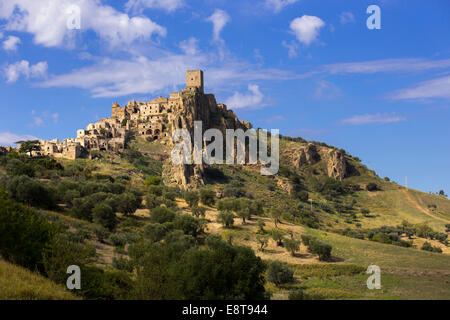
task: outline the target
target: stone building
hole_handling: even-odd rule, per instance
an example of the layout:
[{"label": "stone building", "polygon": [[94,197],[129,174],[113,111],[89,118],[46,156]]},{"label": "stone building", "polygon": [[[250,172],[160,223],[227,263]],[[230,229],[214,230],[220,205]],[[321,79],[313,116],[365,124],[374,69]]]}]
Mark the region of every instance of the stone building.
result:
[{"label": "stone building", "polygon": [[[91,150],[121,152],[131,136],[139,136],[149,141],[160,140],[171,135],[173,130],[179,128],[185,128],[192,132],[194,120],[200,120],[204,122],[204,129],[215,126],[224,131],[227,128],[241,127],[243,126],[231,110],[227,110],[226,105],[216,102],[214,94],[204,94],[204,81],[203,70],[188,70],[186,74],[186,88],[178,92],[171,92],[168,97],[159,97],[147,102],[130,101],[122,107],[116,102],[112,106],[111,118],[100,119],[97,123],[88,124],[85,129],[77,130],[76,138],[65,139],[61,143],[56,139],[50,141],[40,140],[41,147],[39,151],[34,151],[35,155],[50,156],[57,158],[64,158],[75,159],[88,154]],[[214,124],[214,119],[223,119],[227,119]]]}]

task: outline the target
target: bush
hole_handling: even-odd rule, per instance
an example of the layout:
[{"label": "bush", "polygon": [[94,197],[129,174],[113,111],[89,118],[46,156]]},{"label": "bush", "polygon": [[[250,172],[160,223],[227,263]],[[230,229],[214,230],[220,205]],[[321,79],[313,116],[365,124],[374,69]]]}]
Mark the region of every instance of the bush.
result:
[{"label": "bush", "polygon": [[132,193],[128,192],[126,192],[118,196],[117,203],[117,211],[124,214],[124,215],[128,215],[133,213],[139,208],[141,201],[141,199],[137,197]]},{"label": "bush", "polygon": [[215,193],[213,190],[209,189],[201,189],[200,192],[200,201],[205,205],[210,206],[214,206],[215,202]]},{"label": "bush", "polygon": [[123,234],[117,233],[119,234],[112,234],[109,239],[110,242],[116,247],[123,247],[127,243],[127,239],[125,235]]},{"label": "bush", "polygon": [[377,184],[372,182],[373,183],[368,183],[366,187],[367,190],[370,191],[377,191],[378,189],[378,188]]},{"label": "bush", "polygon": [[268,263],[267,275],[267,279],[268,281],[273,283],[278,286],[282,284],[289,283],[293,281],[294,280],[293,276],[294,272],[287,266],[279,261],[272,261]]},{"label": "bush", "polygon": [[199,197],[199,193],[195,191],[188,191],[184,193],[184,198],[188,204],[190,208],[197,206],[200,198]]},{"label": "bush", "polygon": [[96,223],[101,225],[111,231],[115,228],[116,224],[117,224],[116,217],[112,209],[109,205],[103,203],[99,203],[92,209],[93,219],[94,223]]},{"label": "bush", "polygon": [[157,176],[152,176],[148,178],[145,181],[144,185],[147,187],[151,186],[151,185],[155,186],[156,185],[160,185],[161,181],[161,178]]},{"label": "bush", "polygon": [[162,240],[168,231],[166,226],[162,224],[156,223],[150,223],[145,226],[144,231],[144,236],[152,242],[158,242]]},{"label": "bush", "polygon": [[11,200],[4,199],[0,190],[0,255],[7,260],[20,265],[34,270],[36,268],[40,270],[43,268],[42,261],[44,249],[51,243],[56,232],[55,227],[42,218],[38,216],[34,210],[25,207]]},{"label": "bush", "polygon": [[151,210],[155,208],[160,206],[162,204],[162,200],[157,196],[153,194],[148,194],[146,197],[146,205],[147,209]]},{"label": "bush", "polygon": [[300,288],[301,289],[295,289],[290,291],[288,295],[288,299],[291,300],[305,300],[305,297],[304,290]]},{"label": "bush", "polygon": [[326,261],[330,260],[332,248],[331,245],[323,243],[315,239],[310,242],[309,248],[311,252],[318,255],[320,261]]},{"label": "bush", "polygon": [[291,255],[294,256],[296,251],[298,251],[300,248],[300,241],[299,241],[295,239],[285,239],[284,241],[284,245],[287,251],[291,252]]},{"label": "bush", "polygon": [[184,214],[176,217],[174,221],[174,228],[177,229],[182,230],[185,234],[193,236],[194,238],[196,237],[203,232],[203,226],[198,219],[186,214]]},{"label": "bush", "polygon": [[217,217],[217,222],[220,223],[227,228],[233,226],[234,222],[234,214],[231,212],[227,210],[223,211],[220,211]]},{"label": "bush", "polygon": [[97,224],[94,224],[93,227],[93,231],[98,240],[99,241],[103,243],[106,238],[108,238],[109,234],[109,232],[106,228],[101,225]]},{"label": "bush", "polygon": [[311,242],[312,238],[311,236],[302,234],[301,237],[302,241],[305,246],[309,246]]},{"label": "bush", "polygon": [[198,218],[201,217],[205,217],[206,212],[206,208],[204,207],[195,206],[191,208],[192,215]]},{"label": "bush", "polygon": [[131,273],[132,272],[134,268],[132,262],[128,259],[121,257],[118,258],[114,257],[112,261],[112,266],[117,269],[119,270],[123,270]]},{"label": "bush", "polygon": [[298,194],[298,196],[299,200],[303,202],[307,202],[309,198],[308,192],[304,191],[300,191]]},{"label": "bush", "polygon": [[151,209],[150,217],[150,221],[154,223],[159,223],[161,224],[174,221],[175,217],[175,212],[165,207],[158,207],[152,210]]}]

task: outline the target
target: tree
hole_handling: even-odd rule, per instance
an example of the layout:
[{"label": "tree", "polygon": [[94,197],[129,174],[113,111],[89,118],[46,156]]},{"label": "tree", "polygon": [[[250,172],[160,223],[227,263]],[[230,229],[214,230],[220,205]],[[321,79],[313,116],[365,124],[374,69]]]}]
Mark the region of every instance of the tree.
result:
[{"label": "tree", "polygon": [[271,208],[270,211],[270,216],[273,218],[276,229],[277,227],[278,222],[280,222],[281,212],[282,211],[278,208]]},{"label": "tree", "polygon": [[265,249],[268,245],[268,237],[266,236],[261,235],[257,235],[256,238],[256,239],[260,246],[260,251],[264,252],[264,247]]},{"label": "tree", "polygon": [[287,251],[290,251],[292,256],[295,256],[295,252],[299,250],[300,248],[300,241],[299,241],[295,239],[291,238],[292,239],[285,239],[284,242],[285,247]]},{"label": "tree", "polygon": [[114,229],[117,223],[115,214],[114,213],[112,208],[108,205],[104,203],[100,203],[96,205],[95,206],[92,210],[93,219],[94,223],[97,223],[110,230]]},{"label": "tree", "polygon": [[190,208],[197,206],[198,206],[199,198],[200,200],[199,193],[196,191],[188,191],[184,193],[184,198],[188,204]]},{"label": "tree", "polygon": [[193,206],[191,209],[192,215],[198,218],[201,217],[205,217],[206,212],[206,208],[205,207],[197,206]]},{"label": "tree", "polygon": [[264,221],[265,220],[259,219],[257,221],[257,226],[259,227],[259,231],[262,233],[264,233],[264,226],[266,225]]},{"label": "tree", "polygon": [[311,240],[309,245],[308,248],[311,252],[318,255],[320,261],[328,261],[331,257],[331,253],[332,249],[331,245],[327,244],[321,242],[316,239],[312,239],[314,240]]},{"label": "tree", "polygon": [[124,193],[118,196],[117,207],[117,211],[124,214],[124,215],[128,215],[134,213],[139,207],[141,200],[140,198],[136,197],[133,193],[127,192]]},{"label": "tree", "polygon": [[290,268],[279,261],[271,261],[268,266],[267,275],[267,279],[271,282],[278,286],[282,284],[288,283],[293,281],[294,280],[293,275],[294,273]]},{"label": "tree", "polygon": [[243,208],[239,208],[239,210],[237,212],[237,216],[241,218],[242,218],[242,224],[246,224],[246,220],[244,219],[249,219],[251,215],[250,214],[250,208],[248,207],[241,207]]},{"label": "tree", "polygon": [[217,222],[222,224],[225,228],[227,228],[231,227],[234,223],[234,214],[231,212],[227,210],[223,211],[220,211],[217,217]]},{"label": "tree", "polygon": [[276,241],[278,247],[283,245],[283,241],[285,233],[282,230],[278,229],[272,229],[271,232],[271,236],[274,241]]},{"label": "tree", "polygon": [[93,227],[93,231],[97,238],[102,244],[107,237],[108,239],[109,234],[108,230],[104,227],[103,226],[98,224],[94,224]]},{"label": "tree", "polygon": [[39,151],[40,149],[40,144],[39,140],[29,140],[25,141],[20,141],[16,142],[16,144],[20,144],[19,151],[19,152],[24,153],[29,152],[30,157],[32,157],[32,151]]},{"label": "tree", "polygon": [[213,206],[215,203],[215,193],[213,190],[209,189],[201,189],[200,192],[200,201],[204,204],[208,206]]},{"label": "tree", "polygon": [[162,224],[166,222],[170,222],[174,221],[175,217],[175,212],[165,207],[158,207],[152,210],[151,209],[150,217],[150,221],[154,223],[158,223]]}]

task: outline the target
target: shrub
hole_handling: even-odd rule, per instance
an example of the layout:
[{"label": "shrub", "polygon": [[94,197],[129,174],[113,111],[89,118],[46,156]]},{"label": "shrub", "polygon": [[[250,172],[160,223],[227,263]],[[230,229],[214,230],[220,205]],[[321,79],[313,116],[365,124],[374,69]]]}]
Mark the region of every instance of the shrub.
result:
[{"label": "shrub", "polygon": [[367,190],[370,191],[377,191],[378,189],[378,187],[376,183],[370,182],[372,183],[368,183],[366,187]]},{"label": "shrub", "polygon": [[156,185],[160,185],[161,181],[161,178],[157,176],[152,176],[148,178],[145,181],[144,185],[147,187],[151,186],[151,185],[155,186]]},{"label": "shrub", "polygon": [[99,224],[94,224],[92,228],[93,228],[93,231],[99,241],[103,243],[106,238],[108,238],[109,234],[109,232],[106,228]]},{"label": "shrub", "polygon": [[117,224],[116,217],[112,209],[109,205],[103,203],[99,203],[92,209],[93,219],[94,223],[100,224],[101,225],[109,230],[113,230]]},{"label": "shrub", "polygon": [[157,223],[150,223],[145,226],[144,231],[144,236],[150,240],[152,242],[158,242],[162,240],[166,234],[167,232],[167,228],[165,225]]},{"label": "shrub", "polygon": [[268,237],[266,236],[258,235],[257,234],[256,239],[260,246],[259,250],[262,251],[264,251],[264,247],[265,249],[268,245]]},{"label": "shrub", "polygon": [[51,242],[56,232],[55,228],[45,220],[37,215],[35,211],[25,207],[11,200],[7,200],[3,198],[0,190],[0,254],[4,259],[31,269],[37,268],[42,270],[42,265],[43,251]]},{"label": "shrub", "polygon": [[203,226],[198,219],[189,215],[185,214],[176,217],[174,221],[174,228],[177,229],[182,230],[185,234],[190,235],[194,237],[196,237],[201,233],[203,232]]},{"label": "shrub", "polygon": [[299,200],[303,202],[307,202],[309,198],[308,192],[304,191],[300,191],[298,194],[298,196]]},{"label": "shrub", "polygon": [[197,206],[200,198],[199,197],[199,193],[196,191],[188,191],[184,193],[184,198],[188,204],[190,208]]},{"label": "shrub", "polygon": [[287,251],[291,252],[291,255],[294,256],[296,251],[298,251],[300,248],[300,241],[299,241],[295,239],[285,239],[284,241],[284,245]]},{"label": "shrub", "polygon": [[209,189],[201,189],[200,192],[200,201],[204,204],[208,206],[213,206],[215,203],[215,193],[213,190]]},{"label": "shrub", "polygon": [[298,288],[300,289],[295,289],[290,291],[288,295],[288,299],[291,300],[305,300],[305,298],[304,289]]},{"label": "shrub", "polygon": [[283,246],[283,243],[285,232],[279,229],[272,229],[271,232],[271,236],[274,241],[276,241],[278,247],[279,246]]},{"label": "shrub", "polygon": [[293,281],[294,280],[293,276],[294,272],[287,266],[279,261],[272,261],[268,263],[267,275],[267,279],[268,281],[273,283],[278,286],[282,284],[289,283]]},{"label": "shrub", "polygon": [[301,237],[302,241],[305,246],[309,246],[311,242],[312,238],[312,237],[308,235],[302,234]]},{"label": "shrub", "polygon": [[313,253],[318,255],[320,261],[326,261],[330,260],[332,248],[331,245],[323,243],[317,240],[313,240],[312,242],[311,240],[309,247],[308,247],[311,251]]},{"label": "shrub", "polygon": [[112,261],[112,266],[117,269],[119,270],[123,270],[131,273],[132,272],[134,268],[132,262],[128,259],[121,257],[118,258],[114,257]]},{"label": "shrub", "polygon": [[146,207],[150,210],[155,209],[153,208],[159,207],[162,203],[161,199],[157,196],[154,194],[148,194],[146,197]]},{"label": "shrub", "polygon": [[159,223],[161,224],[174,221],[175,217],[175,212],[165,207],[158,207],[152,210],[151,209],[150,217],[150,221],[154,223]]},{"label": "shrub", "polygon": [[139,208],[141,201],[141,199],[137,197],[132,193],[128,192],[126,192],[118,196],[117,205],[117,211],[124,214],[124,215],[128,215],[133,213]]},{"label": "shrub", "polygon": [[205,217],[206,212],[206,208],[204,207],[195,206],[191,208],[192,213],[195,217],[199,218],[200,217]]},{"label": "shrub", "polygon": [[234,214],[231,212],[227,210],[223,211],[220,211],[217,217],[217,222],[220,223],[227,228],[231,227],[234,223]]},{"label": "shrub", "polygon": [[120,233],[116,234],[112,234],[109,239],[110,242],[116,247],[123,247],[127,243],[127,239],[125,235]]}]

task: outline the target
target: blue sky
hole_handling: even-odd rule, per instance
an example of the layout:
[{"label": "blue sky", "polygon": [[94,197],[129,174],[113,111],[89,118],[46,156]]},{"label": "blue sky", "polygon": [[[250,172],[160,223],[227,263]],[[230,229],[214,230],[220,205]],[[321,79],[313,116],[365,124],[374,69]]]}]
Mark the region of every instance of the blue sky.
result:
[{"label": "blue sky", "polygon": [[[450,2],[446,0],[425,1],[413,0],[243,0],[237,1],[215,0],[132,0],[123,1],[77,0],[2,0],[0,6],[0,146],[22,139],[34,137],[47,139],[75,137],[76,130],[110,114],[111,103],[117,101],[122,105],[133,99],[145,101],[184,87],[184,70],[202,68],[205,72],[206,91],[215,94],[218,101],[226,103],[242,119],[251,121],[255,127],[278,128],[282,134],[320,141],[342,148],[359,157],[382,177],[387,176],[401,184],[408,175],[409,186],[428,192],[443,189],[450,193],[450,136],[449,132],[450,108]],[[381,10],[381,29],[368,30],[366,21],[370,15],[365,12],[369,5],[378,5]]]}]

